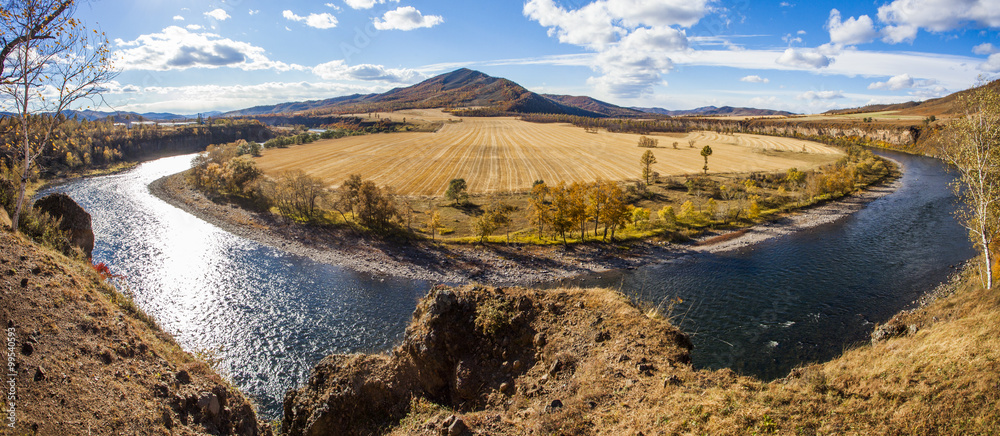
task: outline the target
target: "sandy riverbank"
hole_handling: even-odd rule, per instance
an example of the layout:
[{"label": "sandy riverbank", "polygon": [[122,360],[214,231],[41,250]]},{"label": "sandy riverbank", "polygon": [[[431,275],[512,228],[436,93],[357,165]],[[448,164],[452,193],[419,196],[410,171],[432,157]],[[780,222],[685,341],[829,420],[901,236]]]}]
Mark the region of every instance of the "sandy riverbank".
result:
[{"label": "sandy riverbank", "polygon": [[529,285],[617,269],[628,269],[661,262],[696,253],[713,253],[743,248],[766,240],[835,221],[861,209],[871,201],[895,191],[900,183],[898,178],[836,201],[811,208],[733,233],[707,235],[689,244],[663,244],[652,242],[634,242],[623,248],[611,244],[591,243],[573,246],[568,251],[559,246],[528,246],[435,244],[425,240],[405,243],[383,241],[352,229],[307,226],[285,220],[272,214],[249,211],[233,204],[215,202],[188,186],[182,175],[173,175],[157,180],[150,185],[151,194],[227,231],[262,244],[318,261],[374,275],[396,276],[449,284],[477,283],[497,286]]}]

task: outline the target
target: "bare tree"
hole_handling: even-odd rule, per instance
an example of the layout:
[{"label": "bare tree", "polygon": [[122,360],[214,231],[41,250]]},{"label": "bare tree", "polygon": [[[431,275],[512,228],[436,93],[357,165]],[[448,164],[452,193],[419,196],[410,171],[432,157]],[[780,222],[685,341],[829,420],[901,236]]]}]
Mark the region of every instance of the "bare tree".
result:
[{"label": "bare tree", "polygon": [[75,8],[75,0],[7,0],[0,10],[0,107],[12,113],[18,122],[16,144],[7,144],[19,165],[20,179],[12,226],[16,233],[22,212],[27,184],[39,157],[55,138],[55,132],[64,111],[87,100],[93,101],[98,97],[106,83],[115,77],[110,56],[110,45],[103,33],[86,30],[79,21],[71,17]]},{"label": "bare tree", "polygon": [[988,289],[992,288],[992,266],[991,245],[1000,233],[1000,97],[994,87],[982,86],[958,98],[964,110],[964,116],[951,122],[948,128],[943,153],[946,160],[956,167],[959,176],[953,188],[966,206],[959,213],[960,222],[969,230],[971,240],[984,256],[983,284]]}]

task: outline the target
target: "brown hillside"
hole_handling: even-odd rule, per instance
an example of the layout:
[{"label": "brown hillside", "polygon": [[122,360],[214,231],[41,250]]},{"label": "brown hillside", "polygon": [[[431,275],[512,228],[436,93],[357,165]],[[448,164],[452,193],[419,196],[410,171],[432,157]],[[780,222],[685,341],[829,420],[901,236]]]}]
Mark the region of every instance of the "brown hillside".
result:
[{"label": "brown hillside", "polygon": [[611,117],[636,117],[649,116],[649,114],[633,109],[626,108],[615,105],[586,96],[575,96],[547,94],[542,94],[542,96],[551,100],[570,106]]},{"label": "brown hillside", "polygon": [[0,435],[117,435],[121,434],[164,435],[253,435],[270,432],[257,422],[255,412],[248,401],[210,368],[185,352],[130,302],[104,283],[95,271],[84,263],[41,249],[5,231],[0,231],[0,318],[5,331],[5,343],[14,350],[14,354],[3,353],[16,367],[15,428],[8,427],[10,414],[7,401],[8,377],[4,376],[3,424],[0,428]]},{"label": "brown hillside", "polygon": [[511,434],[671,434],[745,435],[750,434],[860,435],[881,434],[934,435],[996,434],[1000,429],[1000,336],[1000,300],[994,291],[984,291],[969,277],[939,289],[935,295],[943,298],[923,309],[903,313],[879,330],[880,342],[855,349],[832,361],[795,370],[786,379],[766,383],[728,371],[693,370],[687,362],[687,339],[653,311],[640,311],[623,296],[608,290],[572,290],[534,291],[520,289],[436,288],[420,303],[402,345],[390,355],[329,356],[314,371],[307,385],[286,396],[284,426],[288,434]]}]

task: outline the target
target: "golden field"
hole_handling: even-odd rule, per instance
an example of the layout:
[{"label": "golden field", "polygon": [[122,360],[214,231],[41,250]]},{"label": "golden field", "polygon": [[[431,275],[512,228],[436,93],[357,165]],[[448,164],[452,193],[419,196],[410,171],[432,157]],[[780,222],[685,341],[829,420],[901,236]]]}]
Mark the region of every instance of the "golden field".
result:
[{"label": "golden field", "polygon": [[[567,124],[541,124],[524,122],[514,118],[469,118],[449,120],[448,115],[440,111],[418,110],[379,115],[399,120],[405,116],[409,122],[444,121],[443,127],[436,132],[414,132],[355,136],[280,149],[268,149],[258,160],[258,166],[270,175],[286,170],[300,170],[323,179],[334,188],[354,173],[379,184],[393,187],[400,195],[442,196],[452,178],[465,178],[471,194],[528,190],[537,179],[552,184],[560,182],[639,179],[640,173],[639,157],[648,149],[636,147],[640,135],[607,132],[591,133]],[[756,135],[723,135],[712,132],[694,132],[689,134],[649,135],[659,140],[659,148],[652,149],[658,161],[652,168],[663,177],[699,173],[705,163],[700,153],[702,146],[710,145],[714,153],[709,159],[710,173],[744,173],[756,171],[781,171],[794,167],[804,170],[833,162],[843,155],[843,151],[814,142]],[[694,148],[689,147],[688,139],[696,140]]]}]

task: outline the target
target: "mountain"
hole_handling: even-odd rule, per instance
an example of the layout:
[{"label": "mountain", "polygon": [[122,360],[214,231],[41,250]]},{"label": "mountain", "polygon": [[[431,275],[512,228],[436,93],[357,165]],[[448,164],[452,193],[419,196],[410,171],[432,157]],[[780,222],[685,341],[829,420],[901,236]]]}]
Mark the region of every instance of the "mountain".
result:
[{"label": "mountain", "polygon": [[565,105],[581,109],[611,117],[635,117],[644,115],[643,111],[622,107],[605,102],[586,96],[575,96],[547,94],[542,94],[542,96],[549,99]]},{"label": "mountain", "polygon": [[[408,87],[397,88],[381,94],[353,95],[328,99],[263,106],[225,113],[224,116],[247,116],[310,111],[317,113],[358,113],[425,108],[492,108],[503,112],[563,114],[596,117],[603,117],[615,112],[634,113],[626,109],[584,97],[555,96],[558,100],[537,94],[510,80],[490,76],[478,71],[463,68],[455,71],[437,76]],[[575,101],[584,106],[576,106]]]},{"label": "mountain", "polygon": [[689,110],[669,110],[661,108],[647,108],[633,107],[632,109],[648,113],[672,116],[785,116],[796,115],[792,112],[764,109],[725,106],[723,107],[707,106]]},{"label": "mountain", "polygon": [[891,111],[895,111],[894,115],[943,116],[957,116],[962,114],[962,109],[959,101],[961,97],[980,88],[987,88],[995,92],[1000,92],[1000,80],[995,80],[984,85],[953,93],[943,97],[927,100],[923,102],[909,102],[897,104],[881,105],[870,105],[858,108],[834,110],[826,112],[826,114],[852,114]]}]

